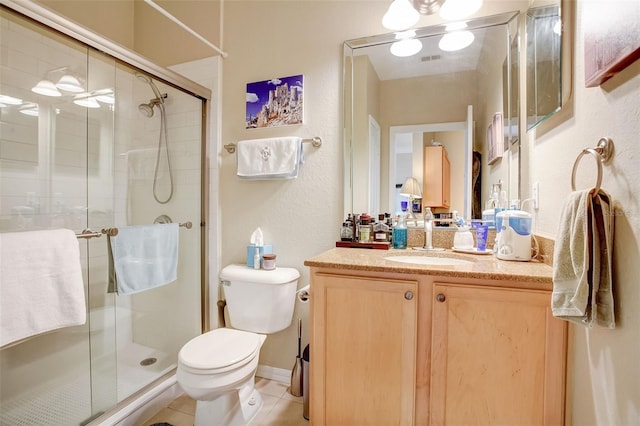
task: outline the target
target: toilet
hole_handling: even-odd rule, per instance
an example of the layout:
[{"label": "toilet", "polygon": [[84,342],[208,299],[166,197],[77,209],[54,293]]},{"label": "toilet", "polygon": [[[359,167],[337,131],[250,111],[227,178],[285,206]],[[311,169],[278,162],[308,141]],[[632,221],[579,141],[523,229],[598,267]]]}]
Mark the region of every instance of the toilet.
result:
[{"label": "toilet", "polygon": [[289,327],[292,322],[299,273],[296,269],[278,267],[273,270],[255,270],[244,265],[228,265],[221,271],[220,277],[228,309],[228,328],[218,328],[193,338],[182,347],[178,356],[177,381],[188,396],[196,400],[195,426],[210,426],[245,425],[255,416],[262,406],[262,398],[254,388],[255,376],[258,365],[260,349],[268,334],[275,333]]}]

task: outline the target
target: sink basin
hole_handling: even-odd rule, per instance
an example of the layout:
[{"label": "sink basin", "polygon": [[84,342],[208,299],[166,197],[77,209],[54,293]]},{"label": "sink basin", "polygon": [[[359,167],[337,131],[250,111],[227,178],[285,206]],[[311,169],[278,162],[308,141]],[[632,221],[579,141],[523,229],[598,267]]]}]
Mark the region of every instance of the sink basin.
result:
[{"label": "sink basin", "polygon": [[475,262],[456,258],[444,257],[420,256],[390,256],[385,258],[385,260],[406,263],[423,265],[446,266],[466,266],[471,265]]}]

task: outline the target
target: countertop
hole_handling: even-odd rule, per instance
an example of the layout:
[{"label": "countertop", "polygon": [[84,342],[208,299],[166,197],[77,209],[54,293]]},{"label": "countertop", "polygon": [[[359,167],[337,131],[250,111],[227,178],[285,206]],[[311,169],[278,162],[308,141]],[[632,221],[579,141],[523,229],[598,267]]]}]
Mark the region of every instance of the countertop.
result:
[{"label": "countertop", "polygon": [[[510,280],[522,282],[552,284],[552,267],[537,261],[524,262],[499,260],[492,254],[464,254],[448,250],[436,252],[426,252],[409,249],[372,250],[352,248],[333,248],[304,261],[304,266],[336,269],[400,273],[497,280]],[[412,256],[445,257],[454,258],[471,261],[469,265],[430,265],[407,263],[384,259],[393,256]]]}]

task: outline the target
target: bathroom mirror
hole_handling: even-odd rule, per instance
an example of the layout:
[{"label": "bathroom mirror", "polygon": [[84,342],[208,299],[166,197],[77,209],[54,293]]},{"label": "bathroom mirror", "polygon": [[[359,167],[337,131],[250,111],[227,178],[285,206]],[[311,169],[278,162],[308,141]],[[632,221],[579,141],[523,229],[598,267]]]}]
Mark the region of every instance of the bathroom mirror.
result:
[{"label": "bathroom mirror", "polygon": [[[450,161],[450,203],[448,207],[433,208],[435,213],[458,211],[466,218],[479,217],[492,185],[501,181],[510,198],[508,183],[513,182],[511,162],[517,160],[519,128],[508,124],[518,122],[517,108],[510,108],[508,102],[519,103],[518,91],[513,89],[514,76],[518,74],[518,11],[464,21],[473,41],[467,48],[454,51],[441,50],[441,40],[449,32],[444,24],[415,29],[414,39],[423,46],[416,55],[402,57],[394,56],[391,51],[401,35],[393,33],[349,40],[344,43],[344,177],[344,212],[377,214],[384,212],[396,213],[399,189],[406,177],[414,177],[425,189],[423,155],[424,147],[444,145]],[[495,151],[490,165],[488,156],[489,144]],[[479,153],[479,166],[474,169],[473,162]],[[416,209],[422,212],[423,204]]]},{"label": "bathroom mirror", "polygon": [[526,86],[527,130],[531,130],[561,110],[570,95],[570,76],[571,72],[570,49],[570,36],[569,32],[571,8],[570,2],[557,0],[535,0],[527,11],[526,18],[526,68],[527,82]]}]

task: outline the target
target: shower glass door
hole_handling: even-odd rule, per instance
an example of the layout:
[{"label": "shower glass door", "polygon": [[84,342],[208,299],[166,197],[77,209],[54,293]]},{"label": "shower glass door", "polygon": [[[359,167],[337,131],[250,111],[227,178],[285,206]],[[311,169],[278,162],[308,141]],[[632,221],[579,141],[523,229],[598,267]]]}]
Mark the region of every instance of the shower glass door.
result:
[{"label": "shower glass door", "polygon": [[[100,51],[54,31],[0,6],[0,45],[2,52],[0,68],[0,233],[66,228],[75,232],[151,224],[157,221],[192,222],[193,228],[179,227],[178,279],[166,285],[133,294],[110,292],[107,236],[79,240],[87,309],[87,324],[58,330],[0,349],[0,425],[85,424],[176,367],[178,349],[191,338],[201,333],[201,206],[203,134],[203,100],[152,77]],[[145,103],[153,114],[143,111]]]}]

